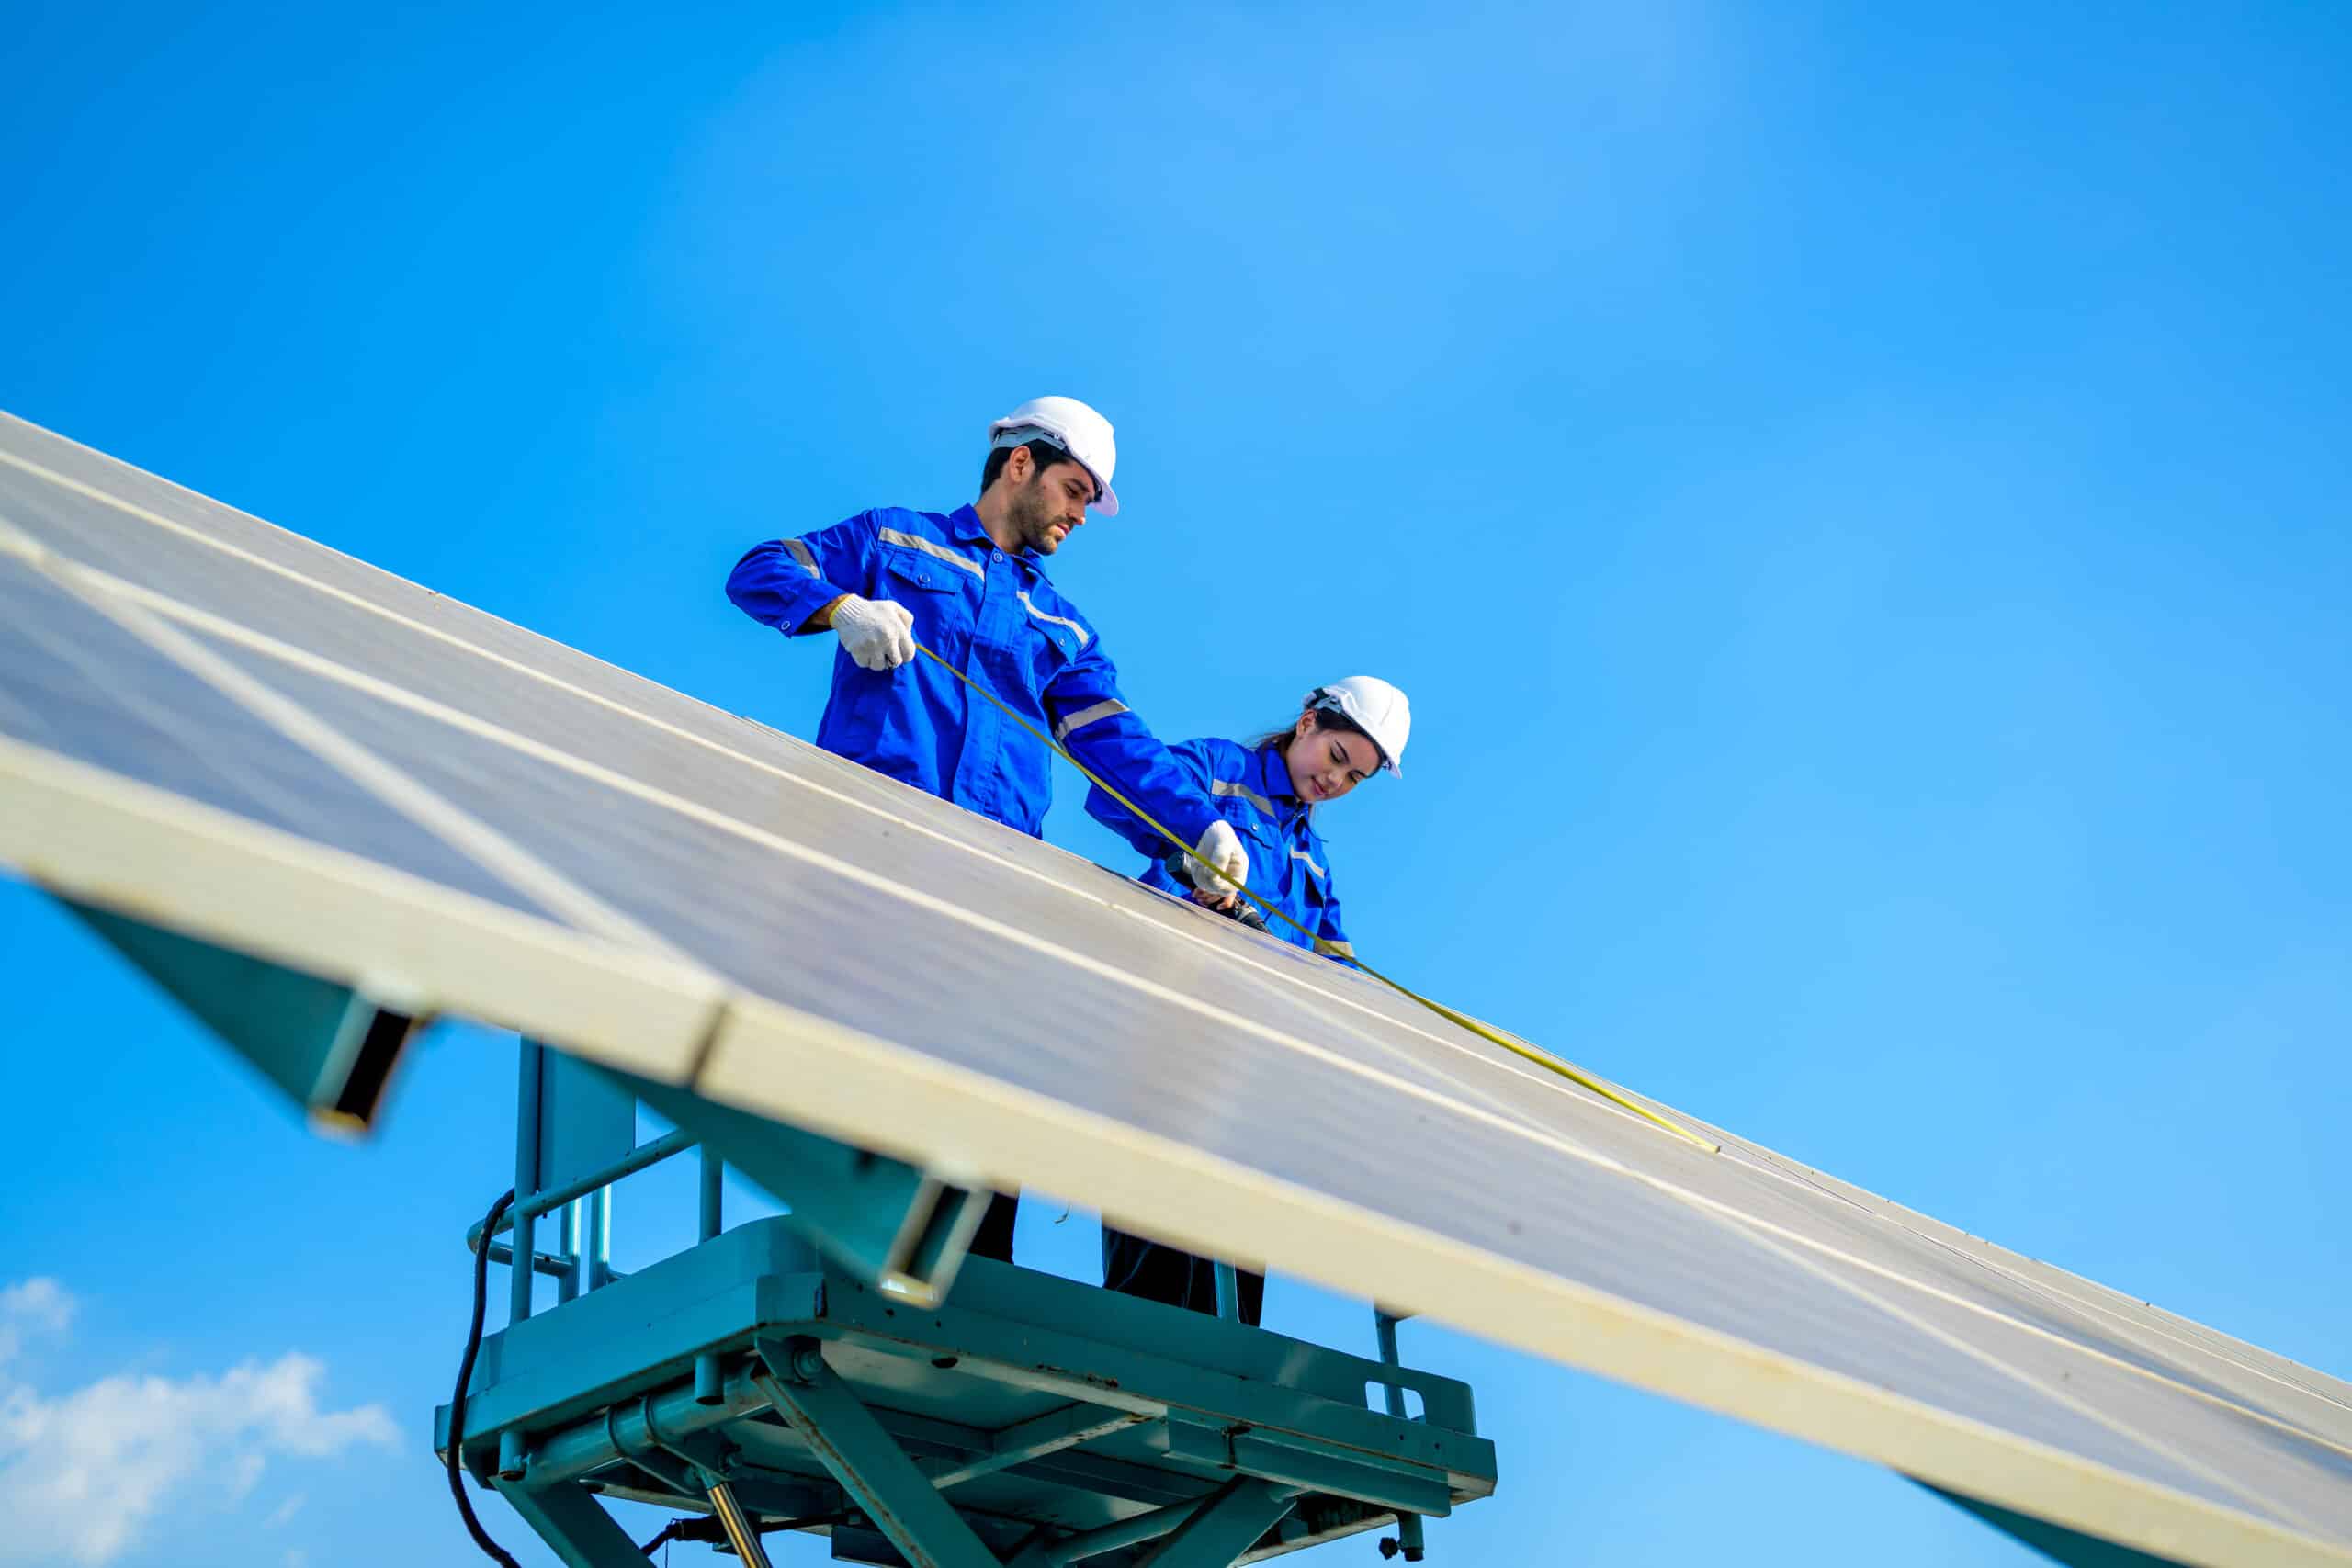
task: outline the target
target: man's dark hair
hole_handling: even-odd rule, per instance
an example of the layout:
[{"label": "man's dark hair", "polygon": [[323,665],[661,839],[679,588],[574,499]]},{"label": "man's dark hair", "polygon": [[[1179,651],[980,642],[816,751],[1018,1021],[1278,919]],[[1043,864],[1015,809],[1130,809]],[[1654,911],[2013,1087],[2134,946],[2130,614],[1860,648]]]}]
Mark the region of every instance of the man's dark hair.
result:
[{"label": "man's dark hair", "polygon": [[[1055,465],[1077,461],[1064,449],[1043,437],[1020,444],[1030,452],[1037,472],[1042,473]],[[1000,476],[1013,451],[1021,446],[1007,446],[991,449],[985,461],[981,479],[981,493],[985,493]]]}]

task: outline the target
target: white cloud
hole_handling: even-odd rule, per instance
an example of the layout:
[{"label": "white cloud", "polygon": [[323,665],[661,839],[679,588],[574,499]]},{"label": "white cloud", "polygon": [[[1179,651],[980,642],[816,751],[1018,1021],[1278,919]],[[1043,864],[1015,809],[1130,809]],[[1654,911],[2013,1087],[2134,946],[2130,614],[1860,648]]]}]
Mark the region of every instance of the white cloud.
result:
[{"label": "white cloud", "polygon": [[[397,1446],[398,1431],[387,1411],[374,1404],[340,1411],[322,1410],[317,1397],[325,1367],[314,1358],[289,1352],[268,1363],[246,1361],[214,1378],[116,1374],[53,1397],[0,1372],[0,1516],[11,1524],[0,1540],[0,1563],[107,1563],[136,1541],[149,1520],[201,1476],[216,1483],[224,1476],[239,1496],[257,1483],[271,1457],[323,1458],[359,1443]],[[35,1280],[0,1291],[0,1331],[25,1323],[61,1329],[72,1318],[73,1302],[53,1280]],[[299,1495],[281,1504],[270,1519],[280,1524],[301,1504]]]},{"label": "white cloud", "polygon": [[4,1366],[20,1352],[28,1332],[63,1332],[70,1325],[79,1303],[54,1278],[36,1277],[0,1287],[0,1366]]},{"label": "white cloud", "polygon": [[275,1529],[284,1526],[299,1512],[306,1500],[305,1495],[298,1492],[290,1495],[278,1504],[264,1520],[265,1528]]},{"label": "white cloud", "polygon": [[298,1548],[289,1548],[285,1551],[282,1568],[307,1568],[309,1560],[306,1550]]}]

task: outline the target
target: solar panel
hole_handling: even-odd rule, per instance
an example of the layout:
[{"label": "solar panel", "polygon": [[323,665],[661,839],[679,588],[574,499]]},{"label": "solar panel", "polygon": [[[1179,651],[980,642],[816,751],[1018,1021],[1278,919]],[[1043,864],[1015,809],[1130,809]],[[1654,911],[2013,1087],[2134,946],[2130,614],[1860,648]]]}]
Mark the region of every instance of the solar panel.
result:
[{"label": "solar panel", "polygon": [[[1711,1156],[1323,960],[23,423],[0,418],[0,860],[54,891],[321,975],[396,988],[432,1008],[525,1029],[590,1058],[971,1179],[1081,1195],[1130,1229],[1285,1271],[1893,1466],[1943,1488],[2184,1562],[2352,1564],[2352,1387],[1849,1188],[1725,1133]],[[1410,1127],[1414,1161],[1362,1134],[1372,1124]]]}]

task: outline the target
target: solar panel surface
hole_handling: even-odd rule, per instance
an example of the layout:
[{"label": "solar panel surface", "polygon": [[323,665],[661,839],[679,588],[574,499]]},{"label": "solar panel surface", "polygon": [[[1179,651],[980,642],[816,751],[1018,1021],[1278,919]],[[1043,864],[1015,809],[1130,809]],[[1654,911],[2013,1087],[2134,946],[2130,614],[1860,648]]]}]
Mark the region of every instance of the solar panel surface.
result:
[{"label": "solar panel surface", "polygon": [[[55,889],[338,978],[368,978],[703,1093],[971,1178],[1083,1195],[1131,1228],[1286,1270],[1895,1466],[1941,1485],[2188,1562],[2352,1563],[2352,1387],[1937,1224],[1735,1138],[1711,1156],[1322,960],[31,427],[0,423],[0,857]],[[1408,1123],[1423,1158],[1406,1170],[1362,1128]]]}]

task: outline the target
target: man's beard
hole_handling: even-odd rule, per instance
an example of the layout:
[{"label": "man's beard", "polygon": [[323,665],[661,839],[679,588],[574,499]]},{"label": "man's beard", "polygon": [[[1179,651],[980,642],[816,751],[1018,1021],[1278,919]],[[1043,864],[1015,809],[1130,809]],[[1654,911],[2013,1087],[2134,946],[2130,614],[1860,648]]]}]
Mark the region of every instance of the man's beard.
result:
[{"label": "man's beard", "polygon": [[1036,480],[1033,479],[1030,485],[1014,493],[1008,513],[1008,518],[1022,547],[1043,553],[1051,553],[1056,547],[1049,532],[1057,521],[1049,500],[1044,495]]}]

